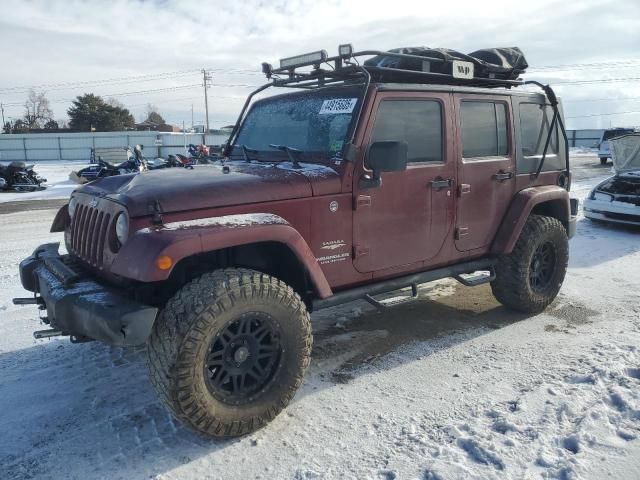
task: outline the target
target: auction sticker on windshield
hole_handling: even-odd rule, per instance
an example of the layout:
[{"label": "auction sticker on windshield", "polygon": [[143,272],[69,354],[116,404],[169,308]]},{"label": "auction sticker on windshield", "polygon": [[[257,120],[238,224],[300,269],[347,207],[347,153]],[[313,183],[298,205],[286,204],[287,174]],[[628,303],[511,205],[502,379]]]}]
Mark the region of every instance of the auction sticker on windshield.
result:
[{"label": "auction sticker on windshield", "polygon": [[328,99],[323,101],[319,114],[335,114],[352,113],[353,110],[357,102],[357,98],[335,98],[333,99]]}]

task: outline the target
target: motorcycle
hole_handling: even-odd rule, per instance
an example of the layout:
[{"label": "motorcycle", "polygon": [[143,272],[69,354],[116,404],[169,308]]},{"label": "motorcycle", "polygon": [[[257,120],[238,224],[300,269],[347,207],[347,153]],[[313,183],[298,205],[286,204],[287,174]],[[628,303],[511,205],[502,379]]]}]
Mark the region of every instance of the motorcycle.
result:
[{"label": "motorcycle", "polygon": [[99,178],[124,174],[141,172],[141,166],[135,159],[129,158],[123,162],[117,165],[112,164],[98,157],[96,164],[90,165],[77,171],[73,171],[69,176],[71,180],[81,184],[89,182]]},{"label": "motorcycle", "polygon": [[162,169],[174,166],[175,162],[158,157],[151,159],[146,158],[143,153],[144,145],[136,145],[133,149],[129,146],[128,151],[129,155],[139,167],[140,171],[144,171]]},{"label": "motorcycle", "polygon": [[34,165],[28,165],[24,162],[20,161],[14,161],[7,166],[0,164],[0,189],[6,190],[23,191],[32,191],[41,190],[47,188],[41,184],[46,183],[46,178],[39,175],[33,169]]},{"label": "motorcycle", "polygon": [[191,159],[192,164],[207,164],[218,159],[215,157],[211,156],[209,147],[203,144],[199,145],[189,144],[188,148],[188,152],[192,160]]}]

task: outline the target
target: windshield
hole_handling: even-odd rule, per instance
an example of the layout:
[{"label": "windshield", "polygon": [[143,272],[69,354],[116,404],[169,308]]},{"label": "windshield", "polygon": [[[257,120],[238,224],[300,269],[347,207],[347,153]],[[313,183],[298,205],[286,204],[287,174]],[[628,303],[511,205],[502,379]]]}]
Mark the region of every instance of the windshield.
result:
[{"label": "windshield", "polygon": [[353,121],[358,111],[362,87],[342,87],[301,94],[295,94],[264,100],[254,105],[247,115],[234,143],[235,154],[241,145],[262,152],[274,152],[270,144],[287,146],[309,153],[335,155],[341,152],[351,130]]}]

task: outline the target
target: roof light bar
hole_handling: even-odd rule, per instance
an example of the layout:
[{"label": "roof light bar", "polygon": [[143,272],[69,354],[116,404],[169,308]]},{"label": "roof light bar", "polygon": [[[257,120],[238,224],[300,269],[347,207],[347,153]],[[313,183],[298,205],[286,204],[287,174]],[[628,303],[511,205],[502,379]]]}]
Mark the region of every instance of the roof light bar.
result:
[{"label": "roof light bar", "polygon": [[339,45],[338,49],[339,53],[339,56],[345,58],[351,57],[351,56],[353,52],[353,48],[352,44],[341,44],[343,45]]},{"label": "roof light bar", "polygon": [[314,52],[300,55],[286,58],[280,60],[280,69],[291,69],[306,66],[314,65],[319,64],[325,62],[328,57],[327,52],[324,50]]}]

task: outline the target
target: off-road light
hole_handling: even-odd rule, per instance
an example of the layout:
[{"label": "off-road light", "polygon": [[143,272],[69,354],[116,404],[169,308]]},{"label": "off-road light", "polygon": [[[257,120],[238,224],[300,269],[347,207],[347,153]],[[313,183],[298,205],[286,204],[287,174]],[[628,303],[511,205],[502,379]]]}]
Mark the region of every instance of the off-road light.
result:
[{"label": "off-road light", "polygon": [[272,65],[266,62],[263,62],[262,65],[262,72],[269,78],[271,77],[273,68]]},{"label": "off-road light", "polygon": [[71,197],[71,198],[67,207],[68,211],[69,217],[72,218],[75,212],[77,205],[77,200],[75,197]]},{"label": "off-road light", "polygon": [[285,58],[280,60],[280,69],[290,69],[318,64],[325,62],[328,57],[326,50],[320,50],[320,51],[304,54],[292,57]]},{"label": "off-road light", "polygon": [[166,270],[170,269],[173,265],[173,261],[171,257],[167,255],[160,255],[156,260],[156,266],[161,270]]},{"label": "off-road light", "polygon": [[347,58],[351,57],[353,52],[353,48],[352,44],[343,44],[338,46],[340,47],[338,48],[340,57]]},{"label": "off-road light", "polygon": [[129,220],[127,215],[125,212],[121,212],[116,219],[115,228],[116,237],[121,245],[124,244],[128,237],[129,225]]}]

